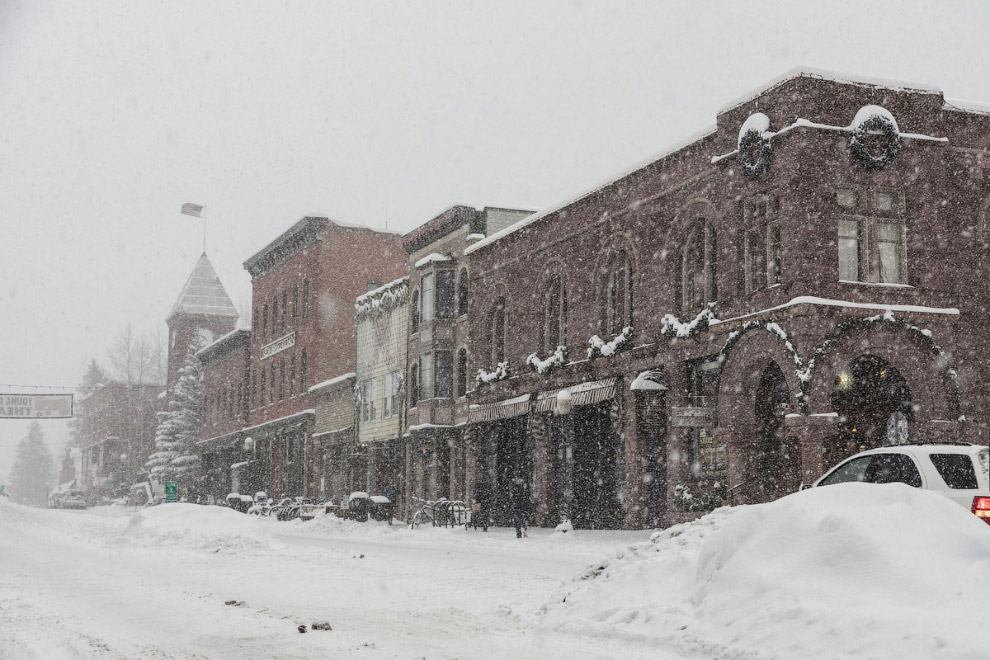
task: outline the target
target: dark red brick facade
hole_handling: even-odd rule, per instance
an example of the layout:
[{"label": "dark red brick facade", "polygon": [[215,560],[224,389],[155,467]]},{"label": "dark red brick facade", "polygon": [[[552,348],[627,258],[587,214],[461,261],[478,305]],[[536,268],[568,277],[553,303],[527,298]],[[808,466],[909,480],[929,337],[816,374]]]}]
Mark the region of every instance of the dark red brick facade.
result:
[{"label": "dark red brick facade", "polygon": [[[855,414],[835,415],[844,386],[856,391],[858,372],[902,382],[911,439],[986,441],[986,290],[980,282],[987,272],[990,117],[946,106],[939,91],[890,89],[799,74],[718,115],[717,130],[503,236],[471,249],[471,372],[495,369],[497,346],[503,342],[512,377],[475,388],[468,398],[505,424],[515,416],[492,405],[529,393],[529,409],[515,405],[525,437],[517,439],[541,523],[553,523],[559,494],[556,419],[539,395],[593,380],[616,383],[610,399],[574,408],[614,443],[603,454],[615,486],[615,516],[587,521],[591,525],[661,525],[696,516],[703,503],[760,501],[793,490],[842,455],[878,442],[881,432],[860,401]],[[860,107],[873,104],[887,108],[898,123],[902,146],[890,165],[879,170],[868,169],[851,155],[849,126]],[[733,154],[742,123],[755,111],[768,115],[774,135],[770,170],[760,179],[744,175]],[[562,336],[570,363],[541,376],[527,368],[528,355],[549,356],[547,290],[554,277],[561,277],[566,298]],[[663,336],[664,315],[688,322],[713,301],[721,322],[680,339]],[[504,436],[485,444],[494,422],[479,422],[473,432],[479,458],[475,470],[496,469]],[[612,356],[585,359],[591,336],[611,340],[625,324],[633,326],[631,341]],[[840,281],[839,243],[856,256],[860,282]],[[653,370],[665,389],[630,389],[634,380]],[[886,277],[899,266],[901,282],[869,282]],[[859,227],[853,239],[839,235],[845,226]],[[716,470],[698,471],[699,455]],[[681,496],[687,486],[694,500]]]}]

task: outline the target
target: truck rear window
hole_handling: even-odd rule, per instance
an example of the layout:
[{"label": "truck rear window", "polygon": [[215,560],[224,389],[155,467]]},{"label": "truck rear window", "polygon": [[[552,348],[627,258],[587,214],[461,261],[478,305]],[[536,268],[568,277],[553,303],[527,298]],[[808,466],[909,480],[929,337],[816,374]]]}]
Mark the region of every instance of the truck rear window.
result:
[{"label": "truck rear window", "polygon": [[930,458],[932,463],[949,488],[956,489],[977,489],[978,487],[975,471],[971,457],[966,454],[931,454]]}]

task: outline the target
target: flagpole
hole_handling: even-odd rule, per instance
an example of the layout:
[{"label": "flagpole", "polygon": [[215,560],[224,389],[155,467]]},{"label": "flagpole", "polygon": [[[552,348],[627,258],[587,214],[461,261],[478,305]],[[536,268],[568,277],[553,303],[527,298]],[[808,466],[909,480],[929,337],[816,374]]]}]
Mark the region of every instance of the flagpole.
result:
[{"label": "flagpole", "polygon": [[206,254],[206,220],[205,205],[201,212],[201,217],[203,224],[203,253]]}]

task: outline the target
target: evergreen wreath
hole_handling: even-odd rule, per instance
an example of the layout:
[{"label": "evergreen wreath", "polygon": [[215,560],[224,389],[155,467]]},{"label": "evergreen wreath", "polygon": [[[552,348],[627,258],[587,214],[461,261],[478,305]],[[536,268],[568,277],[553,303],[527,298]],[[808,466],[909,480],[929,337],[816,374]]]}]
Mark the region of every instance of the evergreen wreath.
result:
[{"label": "evergreen wreath", "polygon": [[769,136],[764,136],[763,132],[751,127],[739,137],[737,152],[737,160],[743,173],[748,177],[754,179],[759,178],[766,174],[769,169],[772,156],[772,143]]},{"label": "evergreen wreath", "polygon": [[[882,170],[891,164],[899,151],[901,142],[899,133],[896,126],[886,116],[875,114],[854,127],[850,141],[850,148],[855,158],[868,169],[875,170]],[[867,138],[872,134],[880,133],[884,138],[886,145],[881,153],[876,155],[870,152],[867,145]]]}]

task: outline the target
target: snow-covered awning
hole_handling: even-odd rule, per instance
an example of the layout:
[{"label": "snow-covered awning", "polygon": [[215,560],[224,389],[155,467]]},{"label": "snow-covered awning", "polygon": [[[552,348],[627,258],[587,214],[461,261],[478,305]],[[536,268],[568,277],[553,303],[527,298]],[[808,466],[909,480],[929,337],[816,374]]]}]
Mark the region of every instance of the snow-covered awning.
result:
[{"label": "snow-covered awning", "polygon": [[526,394],[521,396],[493,403],[480,405],[472,406],[469,413],[469,421],[472,423],[493,421],[501,419],[506,419],[527,414],[530,408],[530,395]]},{"label": "snow-covered awning", "polygon": [[556,409],[557,396],[560,391],[566,390],[571,394],[573,406],[592,405],[612,398],[616,395],[618,379],[614,378],[585,382],[567,387],[543,391],[539,393],[533,406],[534,412],[552,412]]}]

